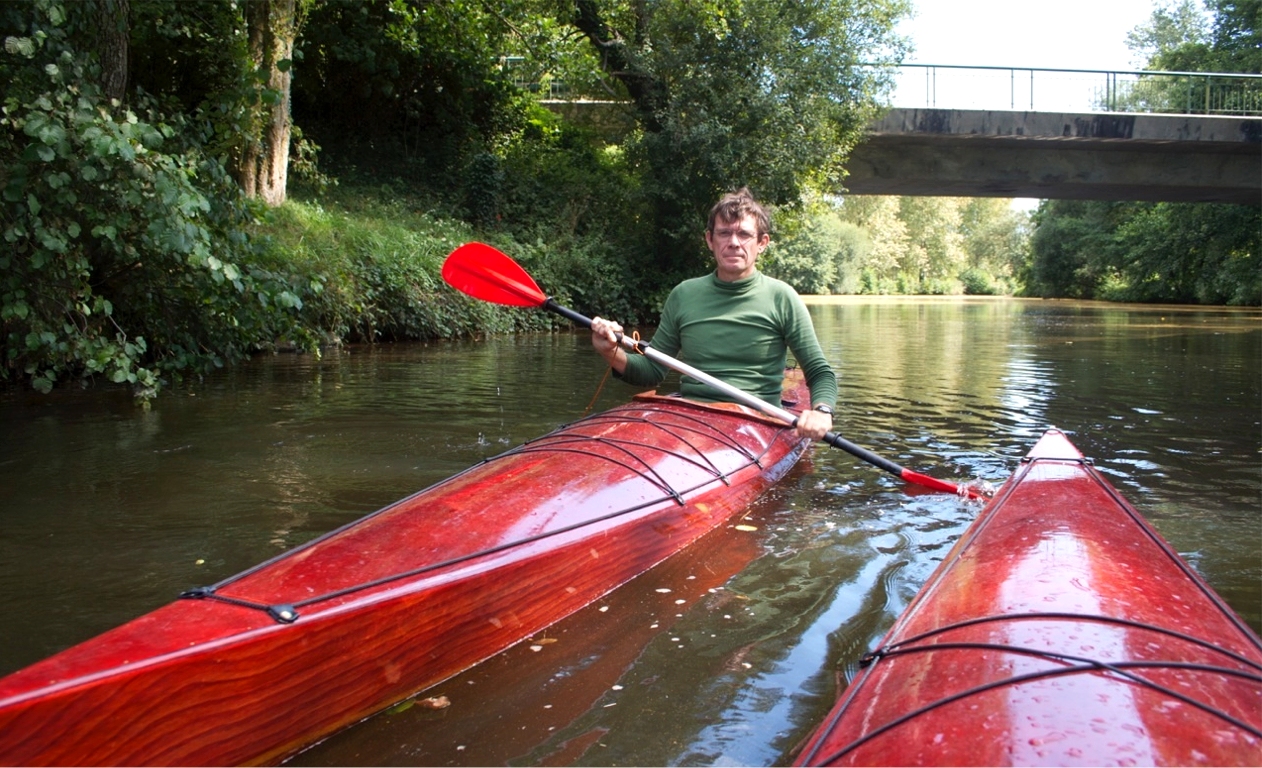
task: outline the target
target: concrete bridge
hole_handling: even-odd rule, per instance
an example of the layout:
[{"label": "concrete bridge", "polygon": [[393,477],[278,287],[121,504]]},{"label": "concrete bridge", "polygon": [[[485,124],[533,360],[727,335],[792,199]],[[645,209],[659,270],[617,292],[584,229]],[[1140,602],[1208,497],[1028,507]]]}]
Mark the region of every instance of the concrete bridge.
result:
[{"label": "concrete bridge", "polygon": [[[848,162],[847,194],[867,194],[1238,203],[1262,206],[1262,75],[1176,72],[1047,69],[911,64],[897,66],[891,102],[897,106],[871,125],[868,138],[853,150]],[[617,137],[631,128],[623,103],[543,100],[549,108]],[[1127,104],[1144,104],[1157,111],[1125,112]]]},{"label": "concrete bridge", "polygon": [[871,126],[870,137],[851,152],[845,184],[850,194],[964,196],[1262,204],[1262,118],[1138,113],[1069,113],[902,108],[892,110]]}]

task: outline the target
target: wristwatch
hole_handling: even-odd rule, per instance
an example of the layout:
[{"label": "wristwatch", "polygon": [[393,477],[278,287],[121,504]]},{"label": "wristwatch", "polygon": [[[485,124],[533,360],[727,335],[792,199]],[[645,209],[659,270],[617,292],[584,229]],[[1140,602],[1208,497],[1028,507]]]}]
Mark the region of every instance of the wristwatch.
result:
[{"label": "wristwatch", "polygon": [[821,412],[830,416],[833,416],[833,409],[829,406],[825,404],[821,404],[814,407],[814,410]]}]

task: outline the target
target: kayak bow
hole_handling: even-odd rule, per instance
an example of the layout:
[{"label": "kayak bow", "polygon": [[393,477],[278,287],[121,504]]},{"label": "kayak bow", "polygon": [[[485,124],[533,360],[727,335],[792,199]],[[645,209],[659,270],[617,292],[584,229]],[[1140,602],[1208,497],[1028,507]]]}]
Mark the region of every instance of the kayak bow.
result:
[{"label": "kayak bow", "polygon": [[796,760],[801,765],[1262,765],[1262,641],[1060,432],[1046,432],[1017,471],[979,515],[890,630]]}]

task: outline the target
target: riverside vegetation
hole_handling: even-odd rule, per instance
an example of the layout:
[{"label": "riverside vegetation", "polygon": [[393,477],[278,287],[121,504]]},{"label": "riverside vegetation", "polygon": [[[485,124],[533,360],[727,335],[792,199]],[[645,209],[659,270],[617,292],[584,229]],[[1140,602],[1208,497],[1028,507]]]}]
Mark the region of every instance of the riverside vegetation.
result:
[{"label": "riverside vegetation", "polygon": [[[205,0],[27,0],[0,5],[0,80],[7,84],[0,121],[0,337],[5,341],[0,381],[48,393],[56,386],[107,381],[130,386],[142,401],[168,386],[267,350],[292,349],[317,354],[325,344],[444,338],[550,328],[559,321],[544,313],[487,306],[454,294],[437,276],[443,257],[460,242],[481,239],[516,257],[560,303],[634,324],[650,324],[671,284],[706,268],[698,221],[717,192],[747,183],[777,210],[777,229],[764,268],[806,293],[1006,294],[1243,304],[1262,304],[1256,208],[1045,203],[1032,219],[996,199],[842,197],[845,157],[877,110],[888,71],[856,62],[901,60],[907,47],[892,31],[909,7],[905,0],[804,4],[791,0],[745,0],[738,14],[720,4],[671,1],[649,5],[618,0],[513,0],[496,5],[458,0]],[[1136,45],[1182,65],[1256,67],[1257,12],[1220,0],[1209,15],[1160,10]],[[566,120],[540,103],[558,92],[570,99],[613,96],[621,105],[613,125]]]}]

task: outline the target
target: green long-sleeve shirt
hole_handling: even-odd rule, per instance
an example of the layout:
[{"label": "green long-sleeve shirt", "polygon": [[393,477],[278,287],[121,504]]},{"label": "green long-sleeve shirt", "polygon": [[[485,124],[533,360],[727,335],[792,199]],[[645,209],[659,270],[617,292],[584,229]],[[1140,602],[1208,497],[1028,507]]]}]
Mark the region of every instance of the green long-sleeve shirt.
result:
[{"label": "green long-sleeve shirt", "polygon": [[[807,309],[798,294],[787,284],[756,271],[752,276],[731,283],[720,281],[715,273],[682,282],[672,290],[665,303],[651,346],[731,385],[771,403],[779,403],[787,352],[791,350],[803,372],[812,396],[812,405],[836,405],[837,377],[823,354]],[[651,387],[661,383],[668,370],[641,355],[630,354],[622,378],[633,385]],[[684,375],[680,392],[686,398],[704,401],[719,401],[728,399],[705,384]]]}]

